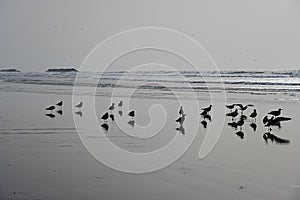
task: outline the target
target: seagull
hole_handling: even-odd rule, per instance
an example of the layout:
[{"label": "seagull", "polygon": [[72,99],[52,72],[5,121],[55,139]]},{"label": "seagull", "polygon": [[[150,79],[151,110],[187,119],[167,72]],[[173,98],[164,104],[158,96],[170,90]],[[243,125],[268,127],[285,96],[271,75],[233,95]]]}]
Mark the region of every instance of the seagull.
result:
[{"label": "seagull", "polygon": [[255,108],[252,113],[250,115],[251,118],[256,120],[257,113]]},{"label": "seagull", "polygon": [[185,119],[186,114],[181,114],[183,115],[174,121],[181,123],[179,124],[183,124],[183,123]]},{"label": "seagull", "polygon": [[129,116],[132,118],[136,117],[135,116],[135,111],[131,111],[128,113],[128,117]]},{"label": "seagull", "polygon": [[182,106],[180,106],[179,114],[182,115],[184,112]]},{"label": "seagull", "polygon": [[270,111],[268,114],[275,116],[279,116],[281,113],[282,109],[280,108],[276,111]]},{"label": "seagull", "polygon": [[61,101],[56,104],[56,105],[60,107],[62,107],[63,103],[63,101]]},{"label": "seagull", "polygon": [[107,120],[109,116],[108,112],[107,112],[103,115],[102,115],[101,119],[105,121],[107,121]]},{"label": "seagull", "polygon": [[122,107],[123,105],[123,101],[121,101],[118,103],[118,107]]},{"label": "seagull", "polygon": [[235,107],[235,104],[230,104],[232,105],[226,105],[227,108],[231,110]]},{"label": "seagull", "polygon": [[78,103],[80,104],[75,105],[75,107],[80,108],[83,106],[83,102]]},{"label": "seagull", "polygon": [[242,130],[242,126],[244,125],[244,120],[242,118],[237,122],[237,126],[239,126]]},{"label": "seagull", "polygon": [[263,124],[266,124],[269,120],[268,116],[265,116],[263,119]]},{"label": "seagull", "polygon": [[114,116],[115,115],[111,114],[108,116],[110,117],[113,122],[114,120]]},{"label": "seagull", "polygon": [[205,108],[202,108],[202,110],[207,112],[207,113],[211,111],[212,105],[209,106]]},{"label": "seagull", "polygon": [[241,104],[235,104],[235,105],[240,107],[240,109],[242,112],[242,114],[244,110],[245,111],[248,107],[252,107],[255,105],[249,104],[245,106],[244,106]]},{"label": "seagull", "polygon": [[204,110],[199,114],[203,116],[208,115],[208,112],[205,110]]},{"label": "seagull", "polygon": [[234,112],[227,113],[226,116],[228,116],[234,118],[238,115],[238,111],[236,108]]},{"label": "seagull", "polygon": [[109,108],[110,111],[113,111],[115,107],[115,103],[112,103],[112,104]]},{"label": "seagull", "polygon": [[201,124],[202,124],[204,128],[207,128],[207,123],[204,119],[202,122],[201,120]]},{"label": "seagull", "polygon": [[55,108],[56,107],[52,105],[46,108],[46,110],[51,111],[51,114],[52,112]]}]

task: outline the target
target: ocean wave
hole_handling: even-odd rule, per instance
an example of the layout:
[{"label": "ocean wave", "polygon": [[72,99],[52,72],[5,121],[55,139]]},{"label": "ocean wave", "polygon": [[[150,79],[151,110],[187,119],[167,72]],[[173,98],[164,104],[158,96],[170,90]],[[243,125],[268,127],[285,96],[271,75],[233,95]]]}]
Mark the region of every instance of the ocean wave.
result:
[{"label": "ocean wave", "polygon": [[55,72],[36,72],[14,73],[0,73],[0,81],[10,83],[42,85],[53,85],[74,86],[76,78],[79,77],[80,81],[77,85],[91,87],[110,87],[146,89],[161,90],[168,90],[172,89],[189,91],[196,90],[217,90],[246,91],[255,91],[288,92],[300,92],[300,70],[283,70],[281,71],[205,71],[201,72],[195,71],[132,71],[128,72],[124,71],[98,72],[80,72],[76,73],[72,72],[65,73]]}]

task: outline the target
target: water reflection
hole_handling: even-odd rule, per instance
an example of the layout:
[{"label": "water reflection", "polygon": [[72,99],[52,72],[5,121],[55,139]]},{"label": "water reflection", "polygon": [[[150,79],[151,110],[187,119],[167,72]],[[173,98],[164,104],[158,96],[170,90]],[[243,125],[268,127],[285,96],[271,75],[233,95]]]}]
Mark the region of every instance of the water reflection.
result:
[{"label": "water reflection", "polygon": [[204,119],[202,122],[201,120],[201,124],[202,124],[204,128],[207,128],[207,123]]},{"label": "water reflection", "polygon": [[257,124],[253,122],[253,123],[250,124],[250,126],[253,130],[255,132],[257,128]]},{"label": "water reflection", "polygon": [[61,110],[57,110],[57,113],[62,116],[63,115],[63,111]]},{"label": "water reflection", "polygon": [[122,116],[123,115],[123,111],[121,110],[118,111],[119,116]]},{"label": "water reflection", "polygon": [[128,124],[133,127],[134,127],[135,123],[135,121],[134,120],[130,120],[129,122],[128,120]]},{"label": "water reflection", "polygon": [[51,113],[47,113],[49,114],[44,114],[50,118],[55,118],[55,115]]},{"label": "water reflection", "polygon": [[182,134],[184,135],[185,133],[185,129],[181,123],[180,126],[177,128],[175,129],[178,131]]},{"label": "water reflection", "polygon": [[106,131],[108,131],[109,127],[110,126],[106,123],[104,123],[100,126]]},{"label": "water reflection", "polygon": [[240,130],[241,131],[237,131],[235,134],[239,137],[241,138],[239,139],[244,139],[244,132]]},{"label": "water reflection", "polygon": [[275,135],[270,132],[267,132],[263,134],[263,138],[265,141],[267,145],[269,140],[273,143],[275,142],[277,144],[289,144],[290,142],[290,140],[281,138]]},{"label": "water reflection", "polygon": [[75,114],[81,117],[83,116],[83,115],[82,111],[78,111],[76,112],[75,113]]}]

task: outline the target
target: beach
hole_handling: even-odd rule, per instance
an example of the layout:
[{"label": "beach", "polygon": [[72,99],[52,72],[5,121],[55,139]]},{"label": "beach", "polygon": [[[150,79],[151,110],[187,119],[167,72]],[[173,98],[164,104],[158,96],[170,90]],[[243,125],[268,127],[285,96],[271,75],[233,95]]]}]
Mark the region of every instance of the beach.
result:
[{"label": "beach", "polygon": [[[150,199],[229,199],[260,199],[299,199],[300,195],[299,157],[300,141],[298,118],[300,118],[298,94],[288,95],[283,93],[267,95],[228,91],[226,93],[226,104],[238,103],[247,104],[254,104],[258,112],[256,123],[258,128],[254,131],[250,126],[252,119],[246,120],[242,130],[244,134],[243,140],[236,133],[237,131],[227,125],[231,121],[231,117],[225,117],[223,110],[218,110],[218,104],[223,104],[222,99],[214,99],[212,118],[206,130],[200,123],[196,135],[191,146],[180,158],[170,165],[160,170],[154,172],[138,174],[125,173],[110,168],[97,160],[89,153],[79,137],[74,121],[81,120],[88,116],[84,106],[81,111],[83,116],[73,115],[74,109],[72,105],[72,92],[68,86],[62,85],[38,85],[2,82],[0,93],[0,159],[0,199]],[[137,140],[123,133],[118,127],[118,122],[126,124],[130,119],[125,112],[122,117],[115,113],[116,122],[108,121],[109,129],[105,135],[115,144],[129,151],[138,153],[152,151],[162,147],[177,134],[184,139],[192,132],[193,122],[202,120],[200,115],[191,109],[186,108],[187,115],[184,123],[185,135],[177,130],[178,124],[174,121],[178,116],[179,103],[177,99],[166,96],[150,96],[137,92],[137,97],[130,97],[130,107],[136,111],[135,127],[126,126],[129,131],[134,131],[137,125],[146,125],[150,120],[148,111],[151,105],[161,104],[167,111],[166,123],[158,135],[147,140]],[[263,126],[262,119],[268,111],[283,107],[283,116],[289,116],[293,120],[282,123],[281,129],[274,127],[272,133],[281,138],[289,140],[288,144],[282,144],[275,142],[266,142],[263,138],[263,134],[269,131]],[[199,159],[198,154],[207,130],[216,128],[225,118],[220,138],[211,152],[204,159]],[[101,124],[101,116],[110,104],[111,98],[105,92],[109,93],[109,89],[103,88],[101,95],[95,97],[97,115]],[[212,103],[207,92],[198,92],[198,99],[188,98],[181,100],[189,104],[196,101],[203,108]],[[54,119],[46,115],[45,107],[60,100],[64,102],[62,115],[54,113]],[[117,98],[126,101],[127,96],[121,95]],[[247,109],[244,115],[249,115],[252,109]]]}]

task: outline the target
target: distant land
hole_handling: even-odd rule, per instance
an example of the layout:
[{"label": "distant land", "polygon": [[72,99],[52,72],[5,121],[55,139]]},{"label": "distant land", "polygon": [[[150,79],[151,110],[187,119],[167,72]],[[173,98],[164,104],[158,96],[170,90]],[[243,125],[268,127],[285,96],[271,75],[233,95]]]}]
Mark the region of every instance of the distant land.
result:
[{"label": "distant land", "polygon": [[47,69],[46,72],[77,72],[79,71],[73,68],[49,68],[51,69]]},{"label": "distant land", "polygon": [[0,72],[20,72],[20,70],[14,69],[0,69]]}]

